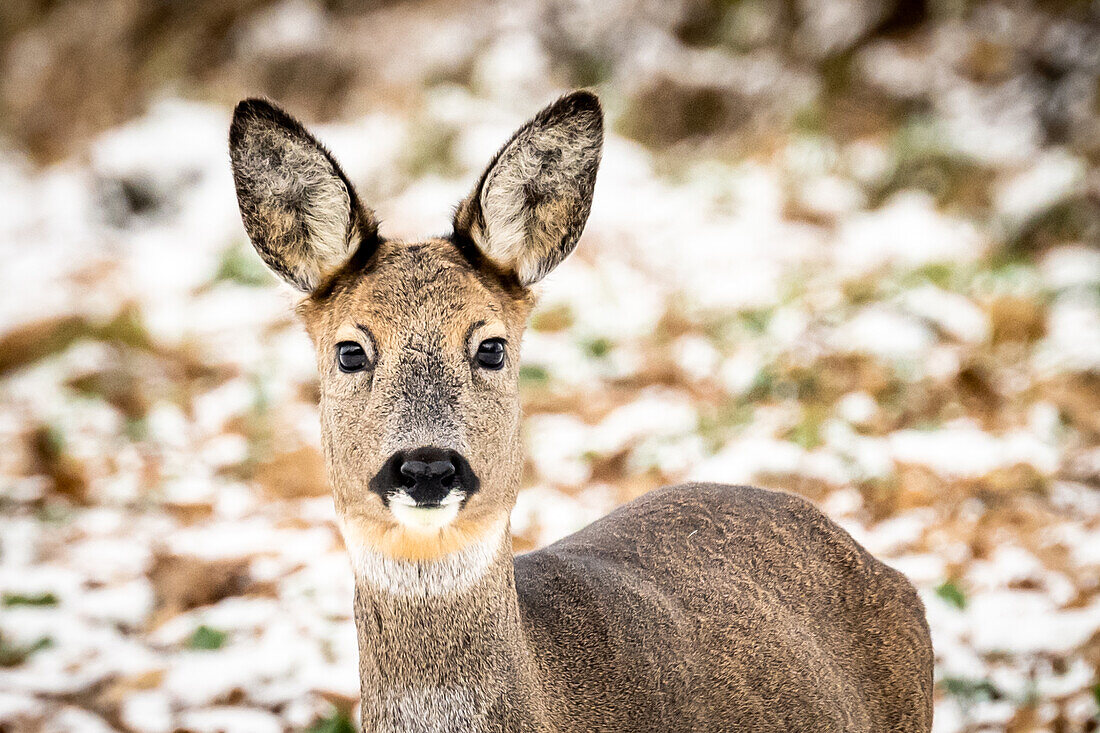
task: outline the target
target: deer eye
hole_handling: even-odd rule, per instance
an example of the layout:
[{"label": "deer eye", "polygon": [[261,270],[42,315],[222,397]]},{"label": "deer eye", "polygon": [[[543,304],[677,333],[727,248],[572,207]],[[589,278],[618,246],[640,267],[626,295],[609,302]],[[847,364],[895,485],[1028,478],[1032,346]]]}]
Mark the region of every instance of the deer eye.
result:
[{"label": "deer eye", "polygon": [[505,356],[505,343],[503,339],[497,338],[491,338],[481,342],[476,352],[475,359],[480,366],[487,369],[497,370],[503,367]]},{"label": "deer eye", "polygon": [[337,352],[337,361],[340,371],[347,373],[356,372],[361,370],[367,366],[368,361],[366,353],[362,346],[357,343],[349,341],[345,341],[337,344],[336,348]]}]

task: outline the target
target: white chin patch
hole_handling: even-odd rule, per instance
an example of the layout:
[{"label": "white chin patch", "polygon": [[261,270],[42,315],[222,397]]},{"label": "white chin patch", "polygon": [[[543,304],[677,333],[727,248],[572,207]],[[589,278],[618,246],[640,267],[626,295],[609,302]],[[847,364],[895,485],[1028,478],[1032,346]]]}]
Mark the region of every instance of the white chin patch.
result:
[{"label": "white chin patch", "polygon": [[451,491],[438,506],[420,506],[405,491],[399,491],[389,496],[389,508],[394,517],[403,527],[423,532],[432,532],[448,526],[457,516],[466,493],[459,491]]}]

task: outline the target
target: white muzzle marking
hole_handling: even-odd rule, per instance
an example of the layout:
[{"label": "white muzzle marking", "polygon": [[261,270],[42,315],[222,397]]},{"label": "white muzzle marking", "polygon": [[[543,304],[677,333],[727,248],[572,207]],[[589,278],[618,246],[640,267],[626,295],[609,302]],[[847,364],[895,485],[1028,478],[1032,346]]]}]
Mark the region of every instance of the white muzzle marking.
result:
[{"label": "white muzzle marking", "polygon": [[437,506],[421,506],[404,491],[400,490],[388,496],[388,506],[395,519],[403,526],[411,530],[423,532],[433,532],[447,526],[457,517],[463,500],[466,496],[465,492],[455,490],[450,492]]}]

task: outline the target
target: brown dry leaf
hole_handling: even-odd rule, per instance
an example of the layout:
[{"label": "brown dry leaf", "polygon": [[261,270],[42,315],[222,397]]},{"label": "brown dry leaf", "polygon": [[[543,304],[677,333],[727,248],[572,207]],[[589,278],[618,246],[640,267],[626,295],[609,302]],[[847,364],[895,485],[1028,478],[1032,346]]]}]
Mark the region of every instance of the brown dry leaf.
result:
[{"label": "brown dry leaf", "polygon": [[968,415],[978,416],[983,426],[993,427],[997,411],[1003,407],[1004,399],[995,386],[995,380],[989,367],[979,363],[971,363],[960,369],[955,379],[956,397]]},{"label": "brown dry leaf", "polygon": [[163,682],[165,675],[165,669],[155,669],[132,675],[116,677],[110,680],[96,696],[99,708],[117,712],[127,697],[134,693],[158,688]]},{"label": "brown dry leaf", "polygon": [[82,461],[66,452],[57,435],[46,426],[39,426],[29,434],[30,453],[33,457],[33,472],[47,476],[52,480],[54,491],[79,505],[87,505],[90,499],[88,495],[89,484],[86,467]]},{"label": "brown dry leaf", "polygon": [[806,498],[816,503],[823,501],[836,487],[820,479],[799,474],[771,473],[758,473],[755,483],[761,487],[786,491]]},{"label": "brown dry leaf", "polygon": [[1100,374],[1079,373],[1060,376],[1041,386],[1040,392],[1055,403],[1073,426],[1095,439],[1100,437]]},{"label": "brown dry leaf", "polygon": [[68,380],[67,385],[82,393],[101,397],[130,419],[137,420],[145,416],[149,409],[150,399],[147,393],[147,386],[135,374],[117,366],[112,368],[86,373]]},{"label": "brown dry leaf", "polygon": [[629,474],[614,486],[617,504],[627,503],[655,489],[673,483],[656,469],[652,469],[641,473]]},{"label": "brown dry leaf", "polygon": [[1042,493],[1046,486],[1046,480],[1031,464],[1019,463],[1011,466],[995,469],[975,482],[975,493],[991,493],[1012,496],[1022,492],[1035,493]]},{"label": "brown dry leaf", "polygon": [[624,448],[611,455],[593,457],[590,463],[590,482],[597,483],[607,483],[616,484],[622,481],[628,474],[627,462],[631,453],[630,448]]},{"label": "brown dry leaf", "polygon": [[80,316],[65,316],[41,320],[23,325],[0,336],[0,375],[53,354],[61,352],[80,339],[90,339],[149,350],[153,349],[152,341],[144,327],[140,311],[137,306],[130,303],[121,306],[112,319],[102,322]]},{"label": "brown dry leaf", "polygon": [[600,389],[563,391],[553,390],[529,390],[522,393],[522,408],[525,415],[562,413],[572,415],[586,424],[596,424],[614,409],[631,402],[639,396],[636,388],[619,385],[602,385]]},{"label": "brown dry leaf", "polygon": [[203,502],[194,502],[190,503],[167,503],[163,504],[164,509],[183,524],[188,525],[200,523],[208,520],[213,516],[214,508],[212,504]]},{"label": "brown dry leaf", "polygon": [[1019,708],[1006,725],[1005,729],[1005,733],[1037,733],[1046,729],[1042,724],[1034,705],[1029,705],[1024,707]]},{"label": "brown dry leaf", "polygon": [[208,560],[197,557],[161,554],[156,557],[149,575],[156,597],[156,607],[150,626],[154,628],[173,616],[194,608],[214,603],[224,598],[242,594],[251,589],[252,582],[249,570],[249,560],[241,558]]},{"label": "brown dry leaf", "polygon": [[992,326],[992,340],[996,344],[1012,341],[1031,343],[1045,335],[1045,312],[1042,304],[1033,299],[1015,296],[1000,296],[987,305]]},{"label": "brown dry leaf", "polygon": [[1081,450],[1067,450],[1062,467],[1059,473],[1060,477],[1088,485],[1095,489],[1100,489],[1100,450],[1095,447],[1091,447]]},{"label": "brown dry leaf", "polygon": [[1088,663],[1096,670],[1100,673],[1100,629],[1092,634],[1090,638],[1084,643],[1080,649],[1082,659]]},{"label": "brown dry leaf", "polygon": [[564,331],[570,328],[574,322],[574,317],[568,306],[559,305],[554,307],[536,312],[532,317],[531,326],[533,330],[547,333]]},{"label": "brown dry leaf", "polygon": [[63,350],[86,330],[84,320],[77,316],[64,316],[25,324],[0,336],[0,374],[36,361],[50,354]]},{"label": "brown dry leaf", "polygon": [[969,49],[962,60],[962,69],[967,76],[979,82],[997,82],[1002,80],[1012,71],[1013,55],[1013,49],[1002,43],[996,43],[984,38],[973,39]]},{"label": "brown dry leaf", "polygon": [[318,690],[318,694],[327,702],[337,709],[341,714],[350,719],[354,719],[354,714],[359,704],[360,700],[358,696],[351,696],[337,691],[327,690]]},{"label": "brown dry leaf", "polygon": [[870,516],[870,522],[876,523],[892,516],[895,512],[895,497],[897,490],[896,476],[861,481],[855,485],[863,499],[863,503]]},{"label": "brown dry leaf", "polygon": [[818,360],[812,368],[822,384],[821,389],[824,393],[832,398],[838,398],[847,392],[861,391],[871,394],[878,400],[883,399],[894,386],[897,379],[890,368],[875,357],[859,354],[829,354]]},{"label": "brown dry leaf", "polygon": [[647,356],[641,368],[635,373],[616,381],[619,386],[627,388],[635,393],[651,386],[668,387],[691,392],[694,385],[685,373],[678,361],[666,350],[659,350],[653,349]]},{"label": "brown dry leaf", "polygon": [[665,343],[671,342],[679,337],[697,333],[700,325],[687,315],[688,309],[682,298],[673,295],[653,330],[654,338]]},{"label": "brown dry leaf", "polygon": [[931,506],[944,497],[951,485],[927,466],[901,464],[897,468],[897,489],[894,496],[894,512],[900,512],[915,508]]},{"label": "brown dry leaf", "polygon": [[1044,539],[1045,530],[1057,519],[1045,498],[1036,494],[996,494],[987,491],[982,497],[986,510],[972,527],[969,542],[973,556],[977,558],[986,558],[1000,544],[1004,543],[1008,538],[1039,557],[1048,560],[1054,558],[1054,553],[1047,552],[1050,543]]},{"label": "brown dry leaf", "polygon": [[749,125],[759,111],[753,101],[734,87],[709,84],[702,80],[688,81],[661,75],[647,81],[631,101],[632,106],[620,119],[620,129],[623,134],[647,145],[662,148],[716,134],[727,134],[738,139],[749,137]]},{"label": "brown dry leaf", "polygon": [[533,533],[526,533],[519,535],[513,535],[513,553],[520,554],[532,551],[538,548],[538,544],[535,537],[531,536]]},{"label": "brown dry leaf", "polygon": [[278,499],[292,499],[316,497],[328,495],[329,490],[324,459],[320,452],[309,446],[303,446],[289,452],[278,453],[256,467],[253,478],[270,497]]}]

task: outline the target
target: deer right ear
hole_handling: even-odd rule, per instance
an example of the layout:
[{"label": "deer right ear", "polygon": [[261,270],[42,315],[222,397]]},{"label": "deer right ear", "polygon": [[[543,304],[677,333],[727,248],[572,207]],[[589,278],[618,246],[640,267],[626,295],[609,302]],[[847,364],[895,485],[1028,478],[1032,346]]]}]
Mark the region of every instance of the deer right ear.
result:
[{"label": "deer right ear", "polygon": [[454,218],[455,232],[471,240],[480,253],[497,267],[512,274],[522,285],[528,286],[540,280],[572,252],[583,229],[591,207],[594,184],[601,156],[603,133],[602,111],[597,96],[585,91],[577,91],[563,97],[542,111],[514,134],[492,161],[468,198],[459,205]]},{"label": "deer right ear", "polygon": [[245,228],[254,246],[267,265],[289,283],[304,292],[312,292],[330,275],[338,269],[361,247],[374,247],[377,242],[377,223],[374,214],[361,205],[351,184],[330,153],[299,123],[279,108],[264,100],[250,99],[238,104],[234,112],[229,138],[232,168],[240,210]]}]

